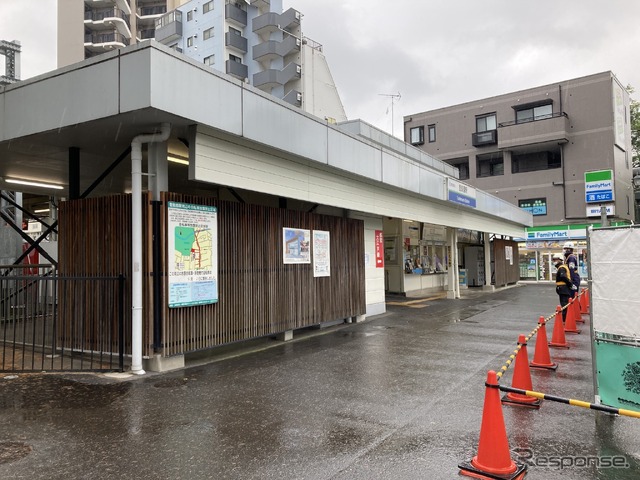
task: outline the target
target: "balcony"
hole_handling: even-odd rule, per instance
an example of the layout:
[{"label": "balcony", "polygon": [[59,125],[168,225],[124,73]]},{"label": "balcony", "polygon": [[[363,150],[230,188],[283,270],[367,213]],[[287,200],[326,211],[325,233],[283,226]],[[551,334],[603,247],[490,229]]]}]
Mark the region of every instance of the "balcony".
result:
[{"label": "balcony", "polygon": [[253,79],[253,85],[258,88],[267,89],[285,85],[293,80],[299,79],[301,76],[301,66],[293,62],[291,62],[281,70],[274,69],[270,69],[254,74]]},{"label": "balcony", "polygon": [[234,3],[227,3],[225,6],[225,19],[229,22],[234,24],[240,27],[245,27],[247,24],[247,12],[239,7]]},{"label": "balcony", "polygon": [[130,40],[119,33],[113,32],[108,33],[99,33],[85,34],[84,39],[84,46],[86,50],[95,53],[101,53],[107,50],[118,48],[122,48],[130,44]]},{"label": "balcony", "polygon": [[277,58],[283,58],[292,53],[300,51],[300,39],[291,36],[287,36],[282,42],[273,41],[269,41],[253,46],[253,59],[262,62],[269,62]]},{"label": "balcony", "polygon": [[183,33],[182,13],[178,10],[175,10],[156,20],[155,25],[155,39],[161,43],[168,44],[182,37]]},{"label": "balcony", "polygon": [[290,90],[282,99],[292,105],[299,107],[302,106],[302,93],[296,90]]},{"label": "balcony", "polygon": [[253,20],[253,32],[262,36],[283,29],[289,29],[297,27],[300,25],[300,13],[292,8],[290,8],[280,15],[273,12],[269,12],[259,16]]},{"label": "balcony", "polygon": [[130,16],[118,8],[114,7],[113,8],[89,9],[84,12],[84,23],[86,28],[94,30],[100,30],[116,28],[119,33],[131,39],[130,22]]},{"label": "balcony", "polygon": [[167,6],[159,6],[145,6],[137,8],[137,21],[138,29],[144,28],[142,26],[154,25],[156,20],[163,15],[167,13]]},{"label": "balcony", "polygon": [[225,72],[238,78],[244,80],[248,75],[248,67],[242,63],[231,60],[227,60],[225,63]]},{"label": "balcony", "polygon": [[568,116],[563,112],[559,112],[545,117],[521,123],[511,122],[500,123],[498,126],[500,133],[498,141],[498,149],[510,149],[521,146],[545,143],[554,143],[559,144],[568,142],[568,133],[570,130],[570,124]]},{"label": "balcony", "polygon": [[232,32],[225,32],[225,46],[229,48],[237,51],[242,53],[246,53],[248,46],[248,42],[246,38],[242,36]]},{"label": "balcony", "polygon": [[249,3],[253,6],[257,7],[260,10],[262,10],[270,8],[270,0],[249,0]]},{"label": "balcony", "polygon": [[489,145],[494,145],[498,142],[497,137],[497,130],[489,130],[484,132],[477,132],[472,134],[472,145],[475,147],[479,147]]}]

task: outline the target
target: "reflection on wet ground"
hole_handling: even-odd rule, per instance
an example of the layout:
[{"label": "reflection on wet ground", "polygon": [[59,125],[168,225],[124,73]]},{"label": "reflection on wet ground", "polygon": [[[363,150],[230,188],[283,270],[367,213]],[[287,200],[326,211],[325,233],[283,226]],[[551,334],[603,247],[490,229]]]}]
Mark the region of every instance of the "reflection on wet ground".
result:
[{"label": "reflection on wet ground", "polygon": [[[462,300],[433,299],[420,308],[392,305],[387,314],[360,324],[344,325],[304,339],[227,360],[173,372],[121,380],[92,375],[22,375],[0,379],[0,478],[287,479],[457,479],[457,464],[476,455],[487,369],[500,369],[515,347],[518,334],[528,334],[536,325],[538,316],[551,313],[558,299],[550,286],[529,285]],[[545,401],[539,410],[502,407],[512,455],[529,465],[528,479],[640,479],[640,421]],[[568,337],[571,349],[551,352],[558,371],[531,371],[535,390],[590,401],[593,397],[589,333]],[[602,463],[617,457],[627,465],[616,469]],[[501,381],[510,382],[512,373],[509,369]]]}]

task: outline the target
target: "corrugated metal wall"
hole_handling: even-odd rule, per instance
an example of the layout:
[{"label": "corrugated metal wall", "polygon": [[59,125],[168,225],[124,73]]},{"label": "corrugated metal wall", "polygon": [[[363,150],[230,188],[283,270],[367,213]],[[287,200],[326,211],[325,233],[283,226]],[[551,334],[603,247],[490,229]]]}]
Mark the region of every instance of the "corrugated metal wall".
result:
[{"label": "corrugated metal wall", "polygon": [[[495,287],[501,287],[510,284],[516,284],[519,280],[519,260],[518,243],[513,241],[501,239],[493,239],[494,257]],[[511,260],[507,258],[506,251],[506,247],[511,247],[511,251],[512,255]]]},{"label": "corrugated metal wall", "polygon": [[[162,298],[162,355],[173,355],[212,347],[364,314],[366,310],[365,297],[364,232],[363,221],[252,205],[217,201],[213,198],[164,193],[160,216]],[[59,258],[61,275],[99,276],[125,274],[127,278],[125,312],[126,349],[130,353],[131,308],[130,289],[131,263],[131,207],[130,196],[118,196],[62,202],[60,208]],[[167,260],[166,243],[167,236],[166,203],[170,201],[218,206],[218,269],[219,301],[215,304],[168,309],[167,302],[166,264]],[[331,276],[314,278],[311,264],[283,264],[282,227],[330,231]],[[153,355],[153,315],[152,228],[151,201],[144,201],[144,306],[143,356]]]}]

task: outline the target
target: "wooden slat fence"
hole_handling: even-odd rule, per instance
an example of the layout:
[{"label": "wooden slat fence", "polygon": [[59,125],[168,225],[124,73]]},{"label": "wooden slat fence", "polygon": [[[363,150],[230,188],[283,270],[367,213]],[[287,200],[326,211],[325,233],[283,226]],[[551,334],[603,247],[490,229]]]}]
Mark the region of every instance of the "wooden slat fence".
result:
[{"label": "wooden slat fence", "polygon": [[[160,239],[153,239],[152,204],[147,195],[143,202],[144,262],[144,293],[143,356],[153,355],[153,291],[154,273],[162,284],[160,352],[166,356],[204,349],[365,314],[364,230],[363,221],[260,206],[218,201],[214,198],[164,192],[160,208]],[[126,277],[124,314],[126,352],[130,354],[131,308],[131,207],[130,194],[61,202],[59,216],[59,275],[78,276],[116,276],[123,273]],[[167,201],[217,206],[218,210],[218,270],[219,300],[216,304],[169,309],[167,299]],[[311,264],[283,264],[282,231],[283,227],[330,231],[331,276],[314,278]],[[73,311],[70,297],[63,303],[70,306],[60,318],[76,329],[80,318],[94,318],[98,312]],[[152,249],[155,241],[159,241],[161,263],[160,272],[153,272]],[[87,284],[87,293],[98,296],[101,292],[95,291]],[[106,318],[109,328],[116,328],[114,319]]]}]

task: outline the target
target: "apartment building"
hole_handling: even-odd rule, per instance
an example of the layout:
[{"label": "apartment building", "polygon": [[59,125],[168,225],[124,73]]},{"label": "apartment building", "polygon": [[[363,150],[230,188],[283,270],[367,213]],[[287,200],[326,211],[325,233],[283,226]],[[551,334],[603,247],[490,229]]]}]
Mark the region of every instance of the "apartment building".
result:
[{"label": "apartment building", "polygon": [[293,105],[319,117],[337,121],[347,120],[345,112],[320,44],[302,35],[302,13],[292,8],[283,11],[282,0],[191,0],[156,20],[155,31],[156,40],[216,70],[233,76]]},{"label": "apartment building", "polygon": [[404,117],[404,133],[406,141],[459,169],[459,179],[533,213],[534,226],[527,229],[527,238],[519,239],[520,279],[552,279],[551,254],[561,251],[565,242],[573,242],[580,256],[583,273],[586,276],[586,237],[588,225],[601,224],[603,206],[607,213],[606,223],[629,223],[634,217],[634,195],[632,183],[632,155],[628,92],[611,71],[596,74],[434,110],[412,114]]},{"label": "apartment building", "polygon": [[155,34],[155,23],[158,18],[182,4],[187,0],[58,0],[58,67],[66,66],[108,51],[153,38]]}]

